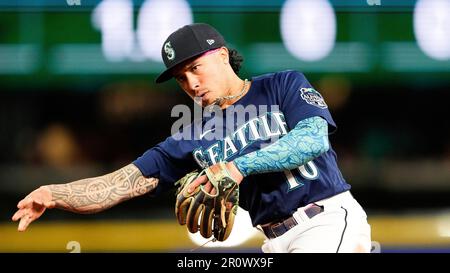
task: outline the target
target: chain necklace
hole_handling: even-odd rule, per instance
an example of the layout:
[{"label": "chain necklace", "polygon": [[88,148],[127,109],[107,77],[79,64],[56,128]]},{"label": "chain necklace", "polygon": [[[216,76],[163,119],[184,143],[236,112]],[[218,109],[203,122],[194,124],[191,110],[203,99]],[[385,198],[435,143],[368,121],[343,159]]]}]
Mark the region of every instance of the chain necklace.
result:
[{"label": "chain necklace", "polygon": [[208,105],[207,108],[211,108],[212,111],[212,107],[216,105],[220,106],[225,100],[229,100],[242,96],[246,90],[248,83],[248,79],[246,79],[245,78],[243,87],[240,93],[236,95],[230,95],[217,98],[215,100],[212,104]]}]

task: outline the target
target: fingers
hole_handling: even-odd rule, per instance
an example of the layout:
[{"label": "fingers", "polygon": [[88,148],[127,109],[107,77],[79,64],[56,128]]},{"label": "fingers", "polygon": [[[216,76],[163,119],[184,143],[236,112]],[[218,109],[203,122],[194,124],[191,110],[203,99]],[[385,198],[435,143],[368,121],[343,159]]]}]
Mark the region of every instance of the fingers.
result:
[{"label": "fingers", "polygon": [[28,201],[20,203],[19,205],[24,208],[19,209],[12,217],[12,221],[16,221],[20,220],[18,227],[18,231],[25,231],[30,224],[36,219],[40,217],[40,215],[44,212],[46,208],[54,208],[57,202],[51,201],[46,202],[33,200],[31,206],[27,203]]},{"label": "fingers", "polygon": [[203,191],[210,194],[211,195],[216,195],[216,190],[210,182],[208,181],[203,188]]},{"label": "fingers", "polygon": [[30,217],[27,213],[26,215],[24,215],[21,219],[19,223],[18,230],[18,231],[22,231],[21,232],[26,230],[26,229],[32,221],[31,215]]},{"label": "fingers", "polygon": [[17,211],[12,217],[12,221],[16,221],[23,217],[23,216],[26,212],[26,210],[25,209],[21,209]]},{"label": "fingers", "polygon": [[212,184],[210,183],[206,183],[204,187],[204,191],[208,193],[210,193],[210,192],[212,188]]},{"label": "fingers", "polygon": [[188,193],[192,193],[195,189],[196,188],[202,184],[207,182],[208,180],[206,175],[202,175],[194,180],[190,185],[188,189]]},{"label": "fingers", "polygon": [[211,183],[207,183],[208,181],[208,179],[206,175],[203,175],[199,177],[191,183],[188,189],[188,193],[191,193],[198,187],[202,184],[205,184],[204,188],[202,189],[206,192],[212,195],[214,195],[216,194],[216,190],[215,189],[212,185]]},{"label": "fingers", "polygon": [[20,209],[13,215],[12,220],[15,221],[20,220],[18,227],[18,231],[25,231],[26,229],[33,220],[32,216],[29,215],[30,211],[27,209]]},{"label": "fingers", "polygon": [[214,195],[216,194],[216,190],[215,189],[212,185],[211,183],[207,183],[208,181],[208,179],[206,175],[202,175],[194,180],[190,185],[188,189],[188,193],[191,193],[198,187],[202,184],[206,184],[205,185],[203,190],[206,192],[212,194],[210,195]]}]

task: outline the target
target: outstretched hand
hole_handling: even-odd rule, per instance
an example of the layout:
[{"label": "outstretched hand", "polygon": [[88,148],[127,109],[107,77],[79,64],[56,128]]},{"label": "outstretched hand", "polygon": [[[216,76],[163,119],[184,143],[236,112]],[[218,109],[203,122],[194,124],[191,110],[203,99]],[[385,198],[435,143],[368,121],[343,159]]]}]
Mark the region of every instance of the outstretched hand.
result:
[{"label": "outstretched hand", "polygon": [[[209,181],[206,175],[202,175],[195,179],[190,185],[188,189],[189,194],[190,193],[196,189],[198,187],[203,184],[204,184],[204,191],[213,195],[216,193],[215,190],[212,185]],[[244,178],[240,171],[237,168],[233,162],[228,162],[225,164],[232,178],[236,181],[238,185],[242,182],[243,178]],[[211,168],[212,166],[208,167]],[[216,165],[220,163],[215,164]]]},{"label": "outstretched hand", "polygon": [[47,187],[43,186],[35,190],[28,195],[17,204],[18,211],[12,216],[12,220],[16,221],[20,220],[18,227],[18,231],[25,231],[30,224],[37,219],[44,213],[47,208],[49,209],[54,208],[56,204],[55,201],[52,201],[52,194]]}]

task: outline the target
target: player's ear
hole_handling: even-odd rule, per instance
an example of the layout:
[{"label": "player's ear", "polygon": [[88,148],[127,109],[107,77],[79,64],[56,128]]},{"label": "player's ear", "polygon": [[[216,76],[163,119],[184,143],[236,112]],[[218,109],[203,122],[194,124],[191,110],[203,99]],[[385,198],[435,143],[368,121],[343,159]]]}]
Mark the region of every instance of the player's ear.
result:
[{"label": "player's ear", "polygon": [[228,64],[229,62],[229,52],[227,47],[221,47],[219,54],[220,57],[224,64]]}]

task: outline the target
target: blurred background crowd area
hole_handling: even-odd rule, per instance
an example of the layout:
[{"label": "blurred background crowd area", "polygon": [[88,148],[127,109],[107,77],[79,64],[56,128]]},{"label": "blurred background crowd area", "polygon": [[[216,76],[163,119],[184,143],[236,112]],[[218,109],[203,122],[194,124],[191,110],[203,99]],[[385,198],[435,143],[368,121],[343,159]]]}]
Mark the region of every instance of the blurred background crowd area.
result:
[{"label": "blurred background crowd area", "polygon": [[[166,36],[184,24],[203,22],[213,25],[222,33],[229,44],[244,56],[241,78],[288,69],[300,70],[324,97],[339,128],[330,138],[343,174],[352,187],[352,192],[368,213],[375,240],[393,251],[407,251],[414,248],[448,251],[450,247],[450,123],[450,16],[450,0],[390,1],[272,0],[268,1],[106,0],[12,1],[0,0],[0,230],[0,251],[65,251],[65,245],[33,245],[29,240],[47,240],[53,232],[76,232],[62,235],[63,241],[77,233],[93,251],[172,251],[191,247],[189,243],[178,247],[149,239],[126,245],[126,238],[113,245],[109,239],[96,244],[84,237],[87,225],[108,225],[101,230],[114,227],[131,236],[153,228],[161,231],[161,238],[167,238],[163,231],[171,230],[173,235],[188,240],[184,230],[180,237],[173,213],[173,191],[157,197],[141,197],[96,215],[79,215],[58,211],[47,213],[34,225],[40,236],[18,234],[10,220],[18,201],[31,191],[43,184],[62,183],[108,173],[128,164],[171,134],[171,126],[178,117],[171,117],[171,109],[178,104],[194,105],[174,81],[157,86],[152,82],[163,68],[160,58],[160,47]],[[80,226],[62,227],[44,226],[53,223],[65,225],[73,222]],[[250,243],[246,247],[256,250],[260,241]],[[119,226],[130,220],[139,231],[129,226]]]}]

